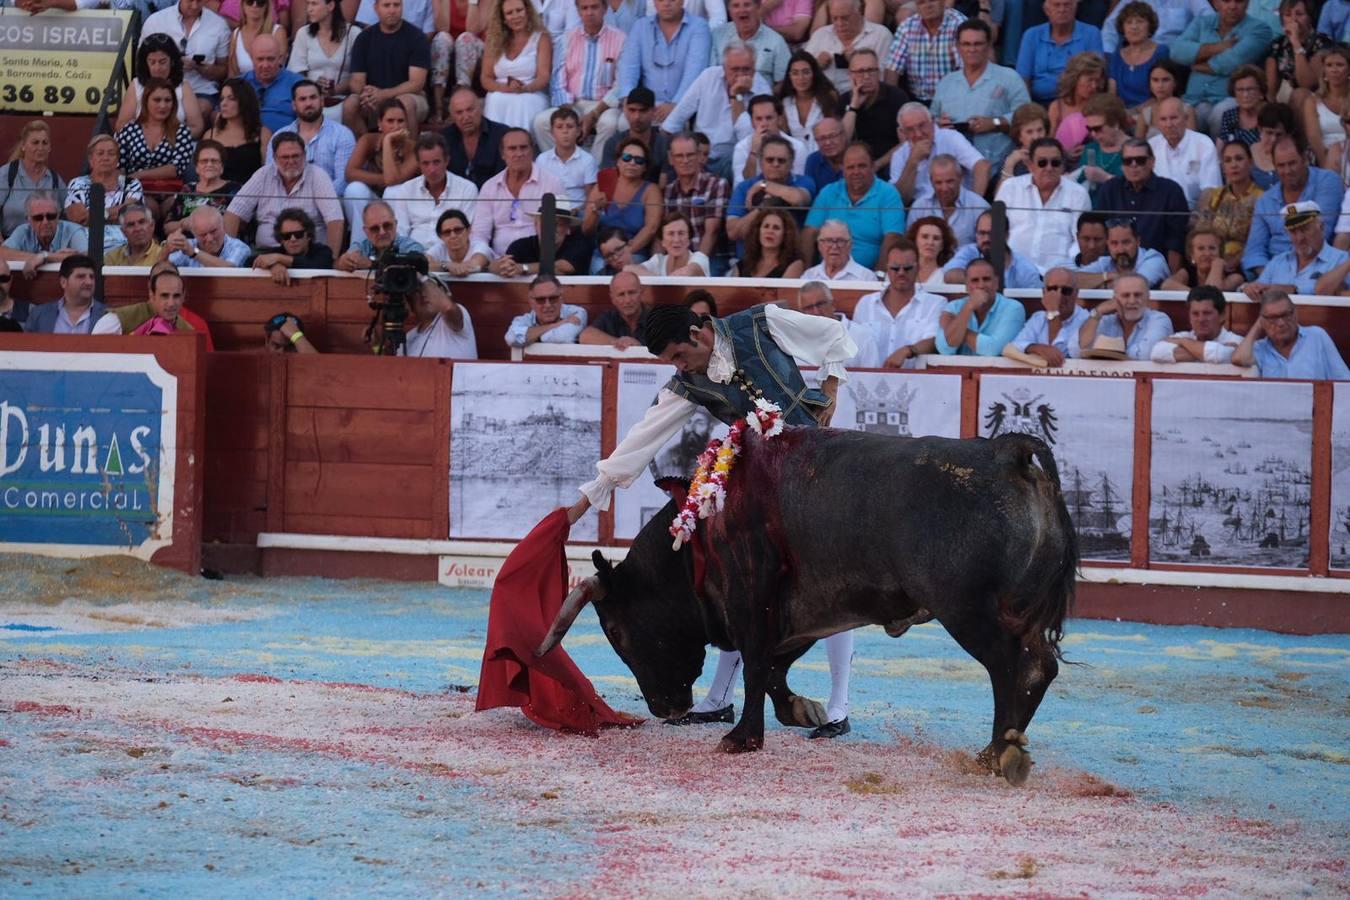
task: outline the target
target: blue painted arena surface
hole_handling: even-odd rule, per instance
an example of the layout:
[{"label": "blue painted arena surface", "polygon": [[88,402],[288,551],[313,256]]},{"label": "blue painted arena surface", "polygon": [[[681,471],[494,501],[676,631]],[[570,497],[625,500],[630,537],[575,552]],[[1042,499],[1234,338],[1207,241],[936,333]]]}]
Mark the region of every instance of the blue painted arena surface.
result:
[{"label": "blue painted arena surface", "polygon": [[[488,592],[370,581],[236,578],[212,584],[121,559],[73,561],[0,556],[0,874],[4,896],[433,895],[625,896],[814,894],[873,896],[1345,896],[1350,893],[1350,635],[1296,637],[1260,632],[1073,620],[1064,646],[1068,660],[1028,731],[1036,767],[1023,790],[975,771],[972,754],[988,741],[992,702],[986,673],[934,622],[893,640],[873,627],[858,634],[852,686],[851,735],[837,741],[806,741],[804,731],[770,724],[762,753],[731,757],[714,751],[721,726],[674,728],[653,721],[589,738],[540,730],[513,709],[471,714],[487,619]],[[647,716],[633,680],[586,611],[565,641],[568,651],[616,709]],[[823,646],[793,667],[795,691],[823,700],[829,689]]]}]

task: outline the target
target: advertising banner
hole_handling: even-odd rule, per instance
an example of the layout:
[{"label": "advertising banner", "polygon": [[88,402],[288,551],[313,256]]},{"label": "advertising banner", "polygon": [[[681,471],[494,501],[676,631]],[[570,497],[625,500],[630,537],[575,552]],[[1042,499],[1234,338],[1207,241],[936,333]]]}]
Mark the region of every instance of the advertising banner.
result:
[{"label": "advertising banner", "polygon": [[[579,498],[578,486],[594,477],[596,463],[601,457],[602,367],[589,365],[485,363],[456,363],[453,371],[451,411],[451,453],[449,493],[451,538],[522,539],[544,516],[559,506],[569,506]],[[595,541],[598,537],[598,515],[583,516],[571,530],[572,541]]]},{"label": "advertising banner", "polygon": [[9,352],[0,355],[0,548],[7,552],[33,552],[77,556],[124,552],[148,560],[156,550],[171,543],[178,398],[177,378],[164,371],[150,355]]},{"label": "advertising banner", "polygon": [[1151,492],[1149,534],[1151,562],[1279,568],[1307,568],[1311,514],[1312,384],[1307,383],[1202,381],[1159,379],[1153,385]]},{"label": "advertising banner", "polygon": [[[33,16],[19,8],[4,6],[0,14],[0,112],[57,113],[97,113],[117,60],[117,53],[131,21],[131,11],[121,10],[46,11]],[[125,63],[131,72],[131,50],[129,46]]]}]

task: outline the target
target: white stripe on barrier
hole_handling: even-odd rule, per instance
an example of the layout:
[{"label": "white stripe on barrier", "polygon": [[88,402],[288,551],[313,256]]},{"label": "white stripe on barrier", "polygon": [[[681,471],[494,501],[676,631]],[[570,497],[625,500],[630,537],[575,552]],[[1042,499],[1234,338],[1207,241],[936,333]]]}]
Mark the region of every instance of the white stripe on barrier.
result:
[{"label": "white stripe on barrier", "polygon": [[[1254,590],[1336,594],[1350,594],[1350,579],[1328,578],[1311,576],[1160,570],[1105,567],[1085,567],[1080,570],[1079,582],[1094,584],[1125,584],[1145,586],[1174,586],[1215,589]],[[421,556],[458,557],[501,562],[516,545],[511,541],[422,540],[287,533],[259,533],[256,546],[263,549],[381,553]],[[599,549],[605,557],[616,562],[625,558],[627,548],[568,545],[565,556],[571,560],[589,560],[594,550]]]}]

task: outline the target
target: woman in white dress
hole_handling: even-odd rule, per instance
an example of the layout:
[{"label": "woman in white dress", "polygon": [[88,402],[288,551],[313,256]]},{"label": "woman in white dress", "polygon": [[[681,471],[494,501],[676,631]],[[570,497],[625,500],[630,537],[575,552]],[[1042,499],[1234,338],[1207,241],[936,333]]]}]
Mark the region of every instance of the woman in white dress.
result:
[{"label": "woman in white dress", "polygon": [[840,104],[838,92],[820,68],[817,60],[805,51],[799,50],[791,55],[786,78],[778,85],[777,94],[784,109],[787,130],[793,137],[806,143],[808,153],[817,150],[813,131],[816,124],[823,118],[840,117]]},{"label": "woman in white dress", "polygon": [[1341,124],[1341,117],[1350,114],[1350,51],[1338,46],[1327,50],[1323,53],[1321,83],[1318,89],[1304,100],[1303,125],[1310,147],[1315,152],[1319,166],[1334,171],[1340,171],[1345,137]]},{"label": "woman in white dress", "polygon": [[324,98],[326,108],[337,110],[336,117],[340,119],[341,100],[349,93],[350,87],[352,45],[361,29],[357,25],[348,23],[337,0],[306,0],[305,6],[308,23],[297,31],[288,65],[289,69],[317,83]]},{"label": "woman in white dress", "polygon": [[230,41],[230,51],[227,57],[227,68],[229,77],[239,77],[254,70],[254,66],[249,50],[254,38],[262,34],[272,34],[278,42],[281,59],[285,59],[288,51],[288,35],[284,27],[276,21],[271,0],[242,0],[240,26],[233,31]]},{"label": "woman in white dress", "polygon": [[535,117],[548,107],[548,87],[552,70],[553,46],[534,6],[526,0],[502,0],[489,22],[480,82],[487,93],[484,108],[486,118],[514,127],[530,129]]}]

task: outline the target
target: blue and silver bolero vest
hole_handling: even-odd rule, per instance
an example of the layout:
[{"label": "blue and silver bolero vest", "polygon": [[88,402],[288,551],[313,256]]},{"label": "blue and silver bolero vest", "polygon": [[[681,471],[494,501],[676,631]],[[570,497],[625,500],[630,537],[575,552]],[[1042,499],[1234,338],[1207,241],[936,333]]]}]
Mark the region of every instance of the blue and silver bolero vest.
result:
[{"label": "blue and silver bolero vest", "polygon": [[774,343],[769,330],[764,304],[710,322],[716,333],[729,342],[733,353],[733,376],[728,384],[718,384],[703,374],[676,374],[666,386],[676,394],[707,409],[722,422],[729,424],[749,413],[756,398],[762,397],[776,404],[783,410],[785,422],[790,425],[817,426],[816,412],[831,405],[831,399],[819,389],[807,387],[795,360]]}]

